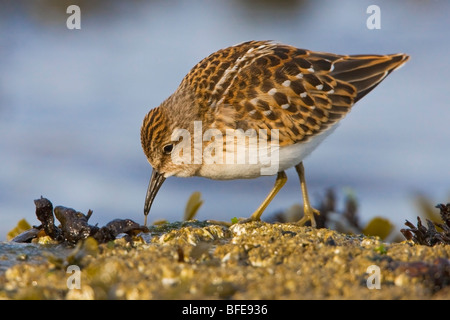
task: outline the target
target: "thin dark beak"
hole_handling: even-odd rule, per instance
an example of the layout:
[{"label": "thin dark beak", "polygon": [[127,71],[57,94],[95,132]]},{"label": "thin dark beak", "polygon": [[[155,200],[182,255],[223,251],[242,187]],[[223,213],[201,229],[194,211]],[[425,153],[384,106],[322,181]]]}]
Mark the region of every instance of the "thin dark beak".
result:
[{"label": "thin dark beak", "polygon": [[165,176],[154,169],[153,169],[151,177],[146,195],[144,209],[144,213],[145,217],[144,224],[146,227],[147,223],[147,217],[150,211],[151,206],[156,195],[161,186],[165,180]]}]

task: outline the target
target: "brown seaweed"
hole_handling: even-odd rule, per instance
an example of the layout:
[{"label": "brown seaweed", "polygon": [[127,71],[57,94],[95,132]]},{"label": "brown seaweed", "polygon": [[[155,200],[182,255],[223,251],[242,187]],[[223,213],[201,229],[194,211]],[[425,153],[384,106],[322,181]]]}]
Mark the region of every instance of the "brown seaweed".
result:
[{"label": "brown seaweed", "polygon": [[397,262],[395,268],[405,273],[409,276],[413,278],[417,278],[421,279],[426,286],[431,288],[432,292],[434,293],[449,285],[450,285],[450,260],[443,258],[436,258],[432,263],[422,262],[424,261],[406,262]]}]

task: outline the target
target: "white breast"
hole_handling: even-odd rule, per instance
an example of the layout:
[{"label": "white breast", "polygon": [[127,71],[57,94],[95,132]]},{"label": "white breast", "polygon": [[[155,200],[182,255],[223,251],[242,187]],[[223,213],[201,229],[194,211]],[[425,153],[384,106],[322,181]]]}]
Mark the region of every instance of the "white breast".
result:
[{"label": "white breast", "polygon": [[256,163],[252,163],[247,155],[244,163],[240,164],[224,161],[221,163],[207,163],[203,162],[200,170],[197,175],[208,178],[218,180],[245,179],[250,179],[259,177],[263,175],[274,175],[281,171],[284,171],[298,164],[314,150],[327,136],[333,132],[337,125],[334,126],[322,133],[313,137],[307,142],[286,146],[273,148],[268,152],[264,152],[267,150],[253,149],[259,154],[264,156],[258,156]]}]

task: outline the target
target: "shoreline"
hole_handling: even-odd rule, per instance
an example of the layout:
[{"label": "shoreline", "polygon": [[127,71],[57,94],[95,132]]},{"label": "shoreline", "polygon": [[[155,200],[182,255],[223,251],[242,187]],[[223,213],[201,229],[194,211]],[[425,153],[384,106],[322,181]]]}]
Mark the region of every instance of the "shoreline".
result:
[{"label": "shoreline", "polygon": [[[450,245],[438,245],[431,247],[414,244],[410,241],[388,244],[375,237],[343,234],[329,229],[314,229],[293,224],[254,222],[226,227],[193,220],[149,227],[150,233],[133,238],[133,242],[128,242],[123,238],[100,245],[94,239],[78,244],[75,248],[60,245],[19,244],[8,242],[0,242],[0,299],[223,299],[260,299],[279,300],[304,299],[450,299]],[[80,288],[69,289],[69,277],[79,275]],[[68,266],[79,266],[79,273],[67,273]]]}]

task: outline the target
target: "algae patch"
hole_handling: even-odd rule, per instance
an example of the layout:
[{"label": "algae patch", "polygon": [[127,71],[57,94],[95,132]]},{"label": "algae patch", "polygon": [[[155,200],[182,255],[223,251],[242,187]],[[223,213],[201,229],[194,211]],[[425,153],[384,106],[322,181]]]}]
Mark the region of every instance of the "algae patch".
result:
[{"label": "algae patch", "polygon": [[[74,248],[58,245],[13,244],[4,243],[0,245],[0,256],[7,256],[8,263],[0,270],[0,298],[14,299],[25,298],[50,299],[420,299],[449,298],[449,272],[450,246],[441,244],[431,247],[415,245],[408,241],[402,243],[386,244],[378,238],[359,235],[349,235],[326,229],[316,229],[289,224],[260,222],[238,223],[230,227],[199,221],[187,221],[150,227],[149,242],[119,239],[102,244],[82,242]],[[80,266],[80,289],[69,289],[67,285],[69,264]],[[370,290],[367,285],[369,266],[378,266],[380,273],[380,290]],[[25,246],[28,259],[17,259]]]}]

